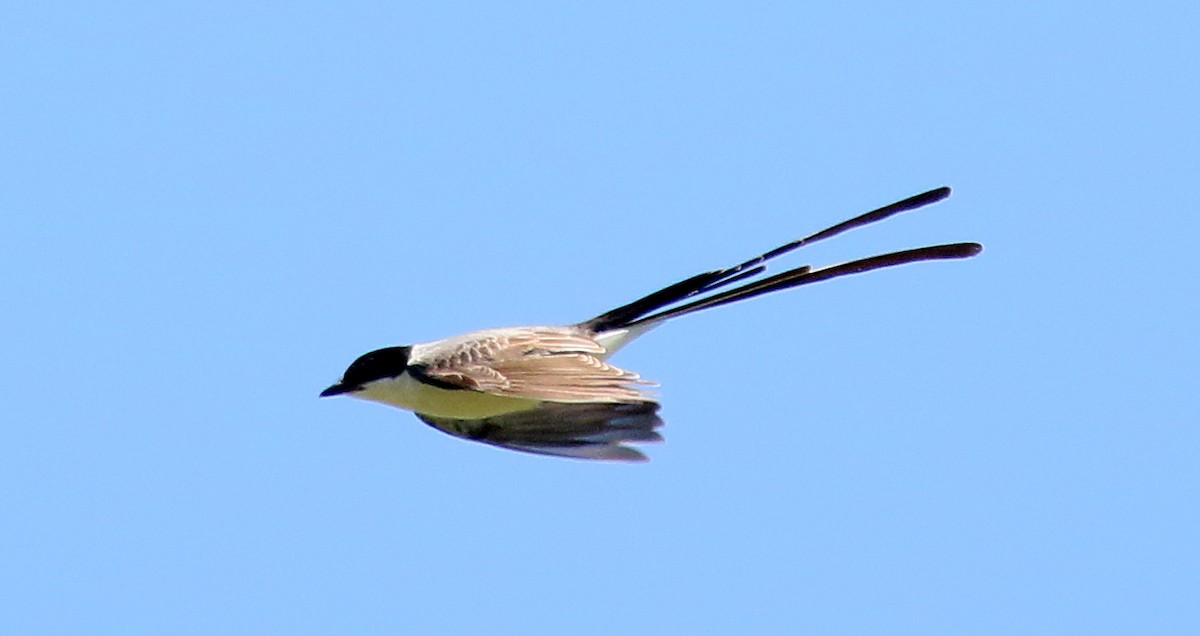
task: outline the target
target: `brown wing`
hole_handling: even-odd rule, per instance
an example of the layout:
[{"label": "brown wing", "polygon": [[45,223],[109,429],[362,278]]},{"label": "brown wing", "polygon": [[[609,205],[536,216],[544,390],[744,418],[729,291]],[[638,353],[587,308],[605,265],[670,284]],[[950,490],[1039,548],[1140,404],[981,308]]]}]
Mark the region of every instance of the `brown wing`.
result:
[{"label": "brown wing", "polygon": [[442,387],[476,391],[511,397],[566,403],[621,403],[644,402],[653,399],[643,389],[652,383],[643,380],[636,374],[606,363],[602,358],[607,350],[584,332],[569,328],[536,327],[492,330],[468,334],[429,345],[415,347],[409,367],[427,381]]}]

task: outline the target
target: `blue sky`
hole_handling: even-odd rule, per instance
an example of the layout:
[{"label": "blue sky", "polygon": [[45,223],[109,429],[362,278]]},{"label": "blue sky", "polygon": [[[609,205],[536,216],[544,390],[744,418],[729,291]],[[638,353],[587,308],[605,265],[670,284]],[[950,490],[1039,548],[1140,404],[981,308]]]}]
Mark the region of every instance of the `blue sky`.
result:
[{"label": "blue sky", "polygon": [[[5,387],[0,430],[0,620],[11,634],[779,633],[998,634],[1196,633],[1200,626],[1200,416],[1195,185],[1200,174],[1200,11],[1195,3],[260,3],[62,3],[11,3],[0,11],[0,386]],[[698,271],[732,263],[857,213],[944,184],[956,188],[949,201],[806,249],[780,265],[824,264],[920,245],[976,239],[987,249],[974,261],[915,265],[831,282],[678,321],[621,352],[616,362],[661,382],[667,439],[644,465],[589,464],[511,453],[441,435],[400,410],[316,397],[360,352],[492,326],[575,322]]]}]

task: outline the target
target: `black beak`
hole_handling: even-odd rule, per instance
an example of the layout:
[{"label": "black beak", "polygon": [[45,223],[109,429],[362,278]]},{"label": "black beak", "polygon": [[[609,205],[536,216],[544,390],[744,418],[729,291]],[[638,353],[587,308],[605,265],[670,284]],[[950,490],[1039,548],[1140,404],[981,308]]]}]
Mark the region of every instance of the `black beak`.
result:
[{"label": "black beak", "polygon": [[337,383],[329,387],[321,392],[319,397],[327,397],[339,395],[351,392],[358,390],[359,387],[341,383]]}]

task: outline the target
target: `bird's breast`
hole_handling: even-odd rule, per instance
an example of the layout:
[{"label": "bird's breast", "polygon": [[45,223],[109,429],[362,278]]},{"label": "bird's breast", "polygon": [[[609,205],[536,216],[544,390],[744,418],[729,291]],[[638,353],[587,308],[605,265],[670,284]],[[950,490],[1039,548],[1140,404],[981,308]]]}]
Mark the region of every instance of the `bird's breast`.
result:
[{"label": "bird's breast", "polygon": [[424,383],[405,372],[398,377],[375,381],[365,386],[353,396],[428,415],[459,419],[478,419],[535,408],[540,402],[535,400],[496,395],[468,390],[448,390]]}]

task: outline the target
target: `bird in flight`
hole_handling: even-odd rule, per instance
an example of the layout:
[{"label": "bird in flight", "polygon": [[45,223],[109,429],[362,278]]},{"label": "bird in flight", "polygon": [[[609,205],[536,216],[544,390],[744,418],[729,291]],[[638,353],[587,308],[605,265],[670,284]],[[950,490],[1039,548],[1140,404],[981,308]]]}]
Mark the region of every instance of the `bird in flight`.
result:
[{"label": "bird in flight", "polygon": [[423,422],[451,435],[518,451],[579,459],[645,461],[647,456],[627,444],[661,441],[659,404],[647,390],[652,384],[635,373],[610,364],[609,358],[632,340],[674,318],[770,293],[857,273],[920,261],[969,258],[983,250],[979,243],[944,244],[884,254],[818,269],[805,266],[766,276],[766,261],[837,234],[942,200],[951,192],[944,186],[880,208],[769,251],[733,267],[701,273],[574,325],[514,327],[477,331],[429,343],[381,348],[361,356],[348,367],[340,380],[320,393],[321,397],[345,395],[413,411]]}]

